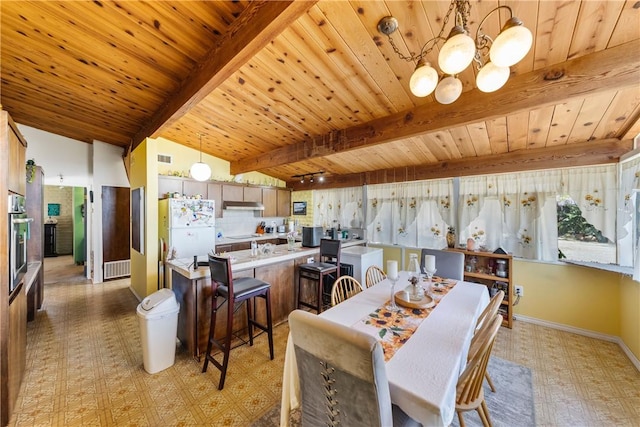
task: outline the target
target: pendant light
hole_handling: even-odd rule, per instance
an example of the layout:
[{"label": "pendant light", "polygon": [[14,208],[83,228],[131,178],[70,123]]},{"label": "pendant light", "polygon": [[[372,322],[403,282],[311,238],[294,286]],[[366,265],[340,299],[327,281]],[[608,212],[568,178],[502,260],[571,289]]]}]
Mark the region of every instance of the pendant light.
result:
[{"label": "pendant light", "polygon": [[[458,99],[462,91],[462,82],[456,77],[474,62],[477,69],[476,85],[481,92],[493,92],[502,87],[510,76],[510,67],[523,59],[531,49],[533,38],[531,31],[526,28],[521,20],[514,16],[511,7],[504,5],[498,6],[485,15],[477,26],[474,39],[470,34],[471,1],[467,0],[451,0],[449,8],[442,22],[442,26],[438,34],[423,45],[419,53],[404,54],[391,36],[399,27],[397,19],[391,16],[383,17],[378,23],[378,31],[387,36],[390,45],[401,60],[417,63],[409,82],[409,87],[413,96],[422,97],[430,95],[435,90],[435,97],[438,102],[448,104]],[[506,10],[509,14],[507,21],[495,39],[484,33],[482,27],[487,18],[499,10]],[[443,76],[438,84],[438,71],[430,65],[426,58],[438,44],[444,41],[439,52],[437,65]],[[450,17],[453,24],[446,39],[444,36]]]},{"label": "pendant light", "polygon": [[208,164],[202,162],[202,134],[198,134],[200,139],[200,161],[193,164],[190,169],[190,173],[193,178],[198,181],[204,181],[208,180],[211,176],[212,172]]}]

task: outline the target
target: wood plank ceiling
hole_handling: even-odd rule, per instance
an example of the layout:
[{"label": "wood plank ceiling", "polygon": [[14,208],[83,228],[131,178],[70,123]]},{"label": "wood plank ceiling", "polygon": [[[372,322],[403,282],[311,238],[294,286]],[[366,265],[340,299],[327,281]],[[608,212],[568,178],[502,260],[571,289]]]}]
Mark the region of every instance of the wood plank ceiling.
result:
[{"label": "wood plank ceiling", "polygon": [[[459,75],[465,87],[461,98],[451,105],[440,105],[432,96],[416,98],[407,87],[414,65],[398,58],[386,37],[376,31],[380,17],[394,15],[401,27],[392,37],[404,54],[419,51],[423,43],[439,34],[449,1],[235,1],[94,1],[1,1],[1,103],[16,122],[89,143],[97,140],[131,149],[148,136],[162,137],[199,150],[198,134],[203,133],[203,151],[231,162],[232,175],[255,170],[286,181],[291,188],[310,188],[292,176],[325,170],[326,187],[613,162],[635,148],[632,140],[640,130],[640,1],[472,1],[470,26],[473,33],[484,16],[499,5],[509,5],[534,35],[534,45],[526,57],[512,68],[509,82],[499,91],[487,95],[475,89],[475,69],[471,66]],[[490,15],[482,29],[494,37],[508,16],[503,9]],[[438,46],[426,58],[437,65]]]}]

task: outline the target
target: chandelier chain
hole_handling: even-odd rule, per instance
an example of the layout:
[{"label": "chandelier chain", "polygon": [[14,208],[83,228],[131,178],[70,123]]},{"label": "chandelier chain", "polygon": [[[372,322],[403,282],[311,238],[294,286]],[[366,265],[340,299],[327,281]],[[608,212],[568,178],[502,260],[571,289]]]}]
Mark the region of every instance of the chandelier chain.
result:
[{"label": "chandelier chain", "polygon": [[[456,7],[456,0],[452,0],[449,6],[449,8],[443,20],[443,24],[438,35],[425,43],[419,55],[417,55],[413,52],[409,52],[409,56],[404,55],[397,46],[393,40],[390,34],[387,36],[390,44],[396,54],[402,60],[409,62],[411,61],[416,62],[422,59],[432,51],[436,45],[435,41],[440,40],[444,40],[443,35],[452,13]],[[433,45],[427,49],[423,49],[432,41],[434,41]],[[466,17],[462,20],[466,23]]]}]

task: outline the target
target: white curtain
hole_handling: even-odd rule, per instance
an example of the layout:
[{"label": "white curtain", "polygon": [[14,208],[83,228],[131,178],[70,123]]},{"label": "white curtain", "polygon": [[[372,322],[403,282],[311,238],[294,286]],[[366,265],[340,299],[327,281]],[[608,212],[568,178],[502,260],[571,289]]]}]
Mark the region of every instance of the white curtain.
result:
[{"label": "white curtain", "polygon": [[568,169],[563,170],[563,193],[570,196],[580,209],[583,217],[607,238],[614,242],[616,241],[616,220],[618,196],[617,179],[617,165],[605,165]]},{"label": "white curtain", "polygon": [[560,187],[562,178],[560,171],[552,170],[534,173],[518,173],[460,178],[459,215],[462,243],[470,238],[474,240],[474,244],[492,252],[499,247],[519,257],[552,261],[557,259],[557,229],[556,196]]},{"label": "white curtain", "polygon": [[[638,253],[637,248],[639,243],[637,239],[637,230],[634,230],[633,220],[637,215],[636,199],[640,188],[640,156],[620,164],[620,190],[618,200],[617,243],[618,263],[622,266],[633,266]],[[634,279],[637,280],[636,275],[634,272]],[[640,265],[640,261],[635,263]]]},{"label": "white curtain", "polygon": [[363,187],[350,187],[344,188],[314,191],[313,195],[314,205],[314,224],[323,226],[325,228],[339,227],[344,228],[362,228],[364,223],[363,198]]},{"label": "white curtain", "polygon": [[403,245],[404,246],[441,248],[446,246],[446,237],[447,228],[452,225],[455,217],[453,198],[453,179],[423,181],[373,185],[367,187],[367,235],[370,240],[383,243]]}]

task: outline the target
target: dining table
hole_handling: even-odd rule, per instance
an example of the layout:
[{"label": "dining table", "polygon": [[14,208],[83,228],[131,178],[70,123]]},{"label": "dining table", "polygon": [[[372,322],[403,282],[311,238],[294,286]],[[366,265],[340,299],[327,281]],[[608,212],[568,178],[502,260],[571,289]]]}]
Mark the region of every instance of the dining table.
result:
[{"label": "dining table", "polygon": [[[409,325],[404,333],[380,333],[384,329],[390,327],[384,323],[390,314],[388,308],[392,290],[390,281],[386,279],[319,314],[323,318],[371,334],[381,342],[385,356],[385,365],[392,404],[396,405],[410,417],[425,426],[446,426],[451,423],[455,414],[456,388],[458,378],[466,364],[470,342],[475,330],[477,319],[489,301],[489,293],[485,285],[461,281],[433,278],[432,294],[435,305],[421,310],[400,306],[398,312],[390,311]],[[281,409],[281,427],[289,426],[290,411],[300,407],[301,399],[294,345],[289,335],[285,355]],[[409,272],[399,271],[395,291],[403,291],[409,284]],[[404,328],[395,328],[394,332]]]}]

